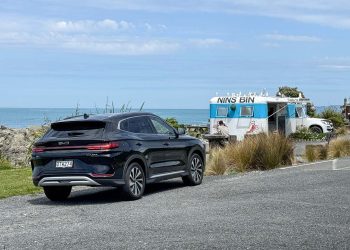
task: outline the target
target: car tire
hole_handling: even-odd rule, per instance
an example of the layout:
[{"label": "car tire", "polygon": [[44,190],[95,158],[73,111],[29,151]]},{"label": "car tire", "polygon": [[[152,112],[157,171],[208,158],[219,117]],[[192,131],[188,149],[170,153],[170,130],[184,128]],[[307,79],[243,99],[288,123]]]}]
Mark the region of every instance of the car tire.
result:
[{"label": "car tire", "polygon": [[321,127],[317,126],[311,126],[310,129],[310,131],[314,133],[321,134],[323,133],[323,129]]},{"label": "car tire", "polygon": [[183,182],[187,185],[192,186],[199,185],[202,183],[204,172],[204,163],[202,157],[201,158],[198,154],[194,154],[190,157],[189,164],[189,175],[182,177]]},{"label": "car tire", "polygon": [[71,186],[65,186],[61,187],[44,187],[44,192],[47,198],[51,200],[52,201],[61,201],[66,200],[69,196],[71,192],[72,188]]},{"label": "car tire", "polygon": [[141,198],[144,192],[146,183],[145,174],[143,169],[139,163],[135,162],[132,162],[128,167],[125,173],[125,183],[123,187],[123,195],[125,199],[130,200],[136,200]]}]

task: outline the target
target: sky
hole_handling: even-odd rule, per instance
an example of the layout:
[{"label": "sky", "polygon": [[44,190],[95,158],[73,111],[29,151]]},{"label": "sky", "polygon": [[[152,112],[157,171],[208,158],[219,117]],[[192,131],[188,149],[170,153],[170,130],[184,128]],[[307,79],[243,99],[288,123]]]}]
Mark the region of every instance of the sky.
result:
[{"label": "sky", "polygon": [[350,0],[188,0],[184,1],[158,0],[0,0],[0,107],[74,107],[79,103],[80,107],[104,107],[107,98],[117,106],[128,103],[136,109],[145,101],[145,108],[208,108],[209,99],[217,94],[222,95],[235,92],[260,92],[265,88],[272,96],[276,93],[279,86],[291,86],[300,88],[317,106],[342,104],[344,97],[350,96]]}]

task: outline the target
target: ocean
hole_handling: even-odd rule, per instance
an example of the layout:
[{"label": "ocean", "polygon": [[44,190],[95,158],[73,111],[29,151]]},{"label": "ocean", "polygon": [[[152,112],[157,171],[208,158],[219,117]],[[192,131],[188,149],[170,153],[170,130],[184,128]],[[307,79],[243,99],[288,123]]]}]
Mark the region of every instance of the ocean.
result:
[{"label": "ocean", "polygon": [[[59,120],[74,115],[76,112],[75,108],[0,108],[0,125],[12,128],[22,128],[41,125]],[[163,118],[168,118],[172,117],[178,120],[179,123],[191,125],[203,125],[208,123],[209,115],[209,109],[144,109],[143,111],[151,112]],[[79,114],[89,113],[103,113],[102,109],[95,110],[95,109],[83,109],[79,109]],[[323,111],[326,107],[316,107],[316,112],[319,113]],[[340,111],[340,106],[335,105],[330,107]]]},{"label": "ocean", "polygon": [[[41,125],[47,123],[53,122],[67,117],[75,115],[76,111],[74,108],[0,108],[0,125],[12,128],[22,128]],[[163,118],[168,118],[173,117],[177,119],[179,123],[195,125],[202,125],[208,123],[209,115],[209,109],[145,109],[142,111],[151,112]],[[83,108],[78,110],[80,114],[89,113],[97,113],[95,109],[85,109]],[[96,110],[100,113],[103,113],[103,110],[99,109],[101,110]]]}]

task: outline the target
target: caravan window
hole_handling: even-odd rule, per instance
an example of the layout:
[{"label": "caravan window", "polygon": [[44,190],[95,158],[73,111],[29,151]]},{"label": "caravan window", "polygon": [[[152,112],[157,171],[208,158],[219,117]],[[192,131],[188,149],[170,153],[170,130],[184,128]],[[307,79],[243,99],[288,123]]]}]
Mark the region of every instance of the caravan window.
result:
[{"label": "caravan window", "polygon": [[217,106],[217,117],[227,117],[228,113],[228,107],[219,106],[218,108]]},{"label": "caravan window", "polygon": [[304,111],[303,107],[296,107],[296,118],[300,118],[305,117],[304,115]]},{"label": "caravan window", "polygon": [[244,117],[252,117],[253,115],[253,106],[242,106],[240,111],[240,115]]}]

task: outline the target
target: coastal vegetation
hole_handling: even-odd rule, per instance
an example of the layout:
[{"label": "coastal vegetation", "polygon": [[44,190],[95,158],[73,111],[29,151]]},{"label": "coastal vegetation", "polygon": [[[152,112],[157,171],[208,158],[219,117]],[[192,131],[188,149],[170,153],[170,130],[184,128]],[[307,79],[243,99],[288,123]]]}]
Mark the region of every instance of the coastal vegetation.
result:
[{"label": "coastal vegetation", "polygon": [[307,145],[305,149],[305,157],[308,162],[312,162],[322,160],[330,159],[334,159],[342,157],[346,157],[350,156],[350,139],[346,138],[338,138],[334,140],[332,140],[329,144],[323,145]]},{"label": "coastal vegetation", "polygon": [[318,115],[319,117],[324,119],[331,120],[335,128],[340,128],[344,126],[345,124],[344,118],[341,112],[336,111],[334,108],[328,107],[330,108],[327,108]]},{"label": "coastal vegetation", "polygon": [[323,133],[316,133],[312,131],[305,127],[300,127],[302,128],[298,128],[296,132],[289,135],[291,136],[288,136],[292,139],[297,140],[325,140],[327,136],[327,134]]},{"label": "coastal vegetation", "polygon": [[206,174],[209,175],[214,175],[227,174],[231,172],[241,172],[257,170],[266,170],[292,164],[294,156],[294,147],[293,142],[288,138],[278,133],[276,134],[260,134],[248,137],[244,140],[240,142],[227,144],[224,148],[219,147],[212,150],[210,154]]}]

